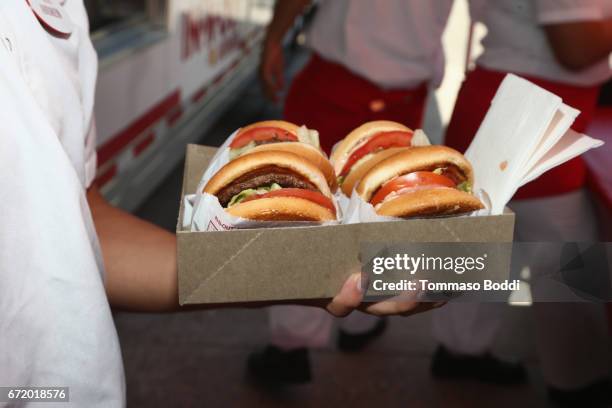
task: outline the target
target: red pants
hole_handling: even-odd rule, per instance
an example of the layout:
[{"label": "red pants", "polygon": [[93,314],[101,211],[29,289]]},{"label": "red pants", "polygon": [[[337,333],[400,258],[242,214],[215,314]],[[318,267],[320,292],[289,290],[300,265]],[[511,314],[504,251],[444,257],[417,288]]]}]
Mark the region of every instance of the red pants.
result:
[{"label": "red pants", "polygon": [[[491,102],[506,73],[488,70],[478,67],[468,74],[460,90],[451,120],[446,133],[445,144],[463,152],[467,149],[476,133],[488,110]],[[581,188],[586,182],[586,167],[582,159],[578,157],[549,171],[520,189],[514,198],[519,199],[532,198],[562,194]],[[585,131],[593,116],[596,106],[599,93],[599,86],[587,87],[581,87],[549,81],[543,79],[520,75],[539,86],[561,97],[564,103],[581,111],[572,128],[580,133]]]},{"label": "red pants", "polygon": [[402,123],[411,128],[415,129],[421,126],[427,93],[427,84],[408,90],[384,90],[365,79],[353,73],[343,66],[323,59],[314,53],[307,65],[294,79],[285,102],[284,117],[288,121],[314,129],[319,130],[322,149],[329,153],[333,145],[343,138],[352,130],[365,122],[375,120],[391,120]]}]

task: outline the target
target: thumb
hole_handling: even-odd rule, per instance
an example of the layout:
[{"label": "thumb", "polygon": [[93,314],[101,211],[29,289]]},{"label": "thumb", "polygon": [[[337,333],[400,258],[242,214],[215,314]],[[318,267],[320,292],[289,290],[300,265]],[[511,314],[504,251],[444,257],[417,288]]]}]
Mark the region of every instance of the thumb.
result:
[{"label": "thumb", "polygon": [[361,282],[361,273],[354,273],[346,280],[341,290],[332,300],[327,306],[328,311],[335,316],[340,317],[346,316],[359,306],[361,304],[363,297],[363,292]]}]

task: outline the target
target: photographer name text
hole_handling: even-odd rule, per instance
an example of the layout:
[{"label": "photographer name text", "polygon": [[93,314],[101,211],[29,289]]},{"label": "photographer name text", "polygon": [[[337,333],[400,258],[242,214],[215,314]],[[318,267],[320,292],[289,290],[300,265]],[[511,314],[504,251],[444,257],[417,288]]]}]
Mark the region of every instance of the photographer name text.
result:
[{"label": "photographer name text", "polygon": [[463,292],[476,291],[518,291],[520,288],[520,280],[507,280],[499,282],[491,280],[484,280],[481,282],[433,282],[426,280],[402,280],[395,282],[387,282],[379,279],[373,281],[372,286],[375,291],[414,291],[419,290],[423,291],[446,292],[452,292],[459,291]]}]

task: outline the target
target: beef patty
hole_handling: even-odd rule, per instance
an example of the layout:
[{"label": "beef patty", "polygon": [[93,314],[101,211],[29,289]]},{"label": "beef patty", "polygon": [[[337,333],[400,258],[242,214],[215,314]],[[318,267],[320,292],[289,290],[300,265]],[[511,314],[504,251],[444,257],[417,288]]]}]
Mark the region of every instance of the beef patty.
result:
[{"label": "beef patty", "polygon": [[266,186],[276,183],[285,188],[297,188],[315,191],[319,191],[314,185],[302,176],[295,173],[288,169],[276,166],[268,166],[254,170],[239,177],[223,188],[216,194],[222,207],[226,207],[233,196],[247,189],[255,189],[259,187]]}]

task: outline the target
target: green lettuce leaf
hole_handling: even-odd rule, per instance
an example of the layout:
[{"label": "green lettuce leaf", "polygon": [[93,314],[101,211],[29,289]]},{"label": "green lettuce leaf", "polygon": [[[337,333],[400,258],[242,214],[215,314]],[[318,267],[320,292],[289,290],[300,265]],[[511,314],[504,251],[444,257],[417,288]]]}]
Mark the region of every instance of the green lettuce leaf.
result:
[{"label": "green lettuce leaf", "polygon": [[244,146],[240,148],[234,148],[229,150],[229,158],[231,162],[233,160],[245,153],[249,150],[253,149],[256,145],[254,141],[251,141],[251,142]]},{"label": "green lettuce leaf", "polygon": [[465,181],[461,183],[457,186],[458,191],[459,190],[468,193],[472,193],[472,188],[471,184],[467,181]]},{"label": "green lettuce leaf", "polygon": [[309,144],[318,148],[320,148],[319,133],[315,130],[306,128],[306,126],[301,126],[298,130],[296,135],[300,142]]},{"label": "green lettuce leaf", "polygon": [[282,188],[279,184],[273,183],[269,186],[263,186],[256,189],[248,189],[244,190],[237,194],[232,197],[228,204],[228,207],[238,204],[245,200],[248,197],[255,195],[259,195],[264,194],[271,191],[277,190]]}]

